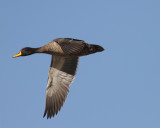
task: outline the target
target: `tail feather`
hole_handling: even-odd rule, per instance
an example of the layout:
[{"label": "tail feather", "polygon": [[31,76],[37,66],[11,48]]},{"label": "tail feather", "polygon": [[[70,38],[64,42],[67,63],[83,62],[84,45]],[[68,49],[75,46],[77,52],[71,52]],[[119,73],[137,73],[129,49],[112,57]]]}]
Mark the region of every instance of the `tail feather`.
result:
[{"label": "tail feather", "polygon": [[100,52],[104,51],[104,48],[98,45],[91,44],[87,47],[89,48],[89,52],[92,53]]}]

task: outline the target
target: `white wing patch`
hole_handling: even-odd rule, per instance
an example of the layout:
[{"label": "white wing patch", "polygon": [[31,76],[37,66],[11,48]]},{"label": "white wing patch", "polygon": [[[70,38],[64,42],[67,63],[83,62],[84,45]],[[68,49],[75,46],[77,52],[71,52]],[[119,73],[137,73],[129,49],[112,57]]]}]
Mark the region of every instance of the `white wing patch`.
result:
[{"label": "white wing patch", "polygon": [[54,68],[50,67],[49,71],[49,75],[47,87],[46,92],[48,96],[52,96],[52,93],[55,93],[59,87],[60,85],[65,86],[68,88],[70,85],[74,77],[74,76],[61,71],[56,69],[57,68]]}]

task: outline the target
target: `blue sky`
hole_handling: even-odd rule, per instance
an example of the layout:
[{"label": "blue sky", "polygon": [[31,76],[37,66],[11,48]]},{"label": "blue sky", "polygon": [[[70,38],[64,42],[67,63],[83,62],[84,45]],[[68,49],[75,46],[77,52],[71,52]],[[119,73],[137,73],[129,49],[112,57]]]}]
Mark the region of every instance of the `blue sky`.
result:
[{"label": "blue sky", "polygon": [[[47,128],[53,127],[60,128],[66,127],[75,128],[90,127],[95,128],[99,127],[106,128],[160,128],[160,49],[160,7],[159,9],[160,1],[156,0],[65,0],[48,0],[44,1],[40,0],[17,0],[11,1],[0,0],[0,14],[1,18],[0,23],[0,52],[1,56],[0,77],[0,127],[7,128],[15,127],[16,128],[32,128],[30,127]],[[84,40],[89,43],[93,43],[101,45],[105,48],[104,52],[91,55],[80,58],[77,75],[71,86],[68,97],[63,107],[57,116],[49,120],[42,118],[45,106],[45,91],[47,83],[48,71],[51,59],[49,55],[38,54],[26,57],[12,58],[14,54],[18,53],[20,49],[27,46],[34,47],[42,46],[57,37],[70,37]]]}]

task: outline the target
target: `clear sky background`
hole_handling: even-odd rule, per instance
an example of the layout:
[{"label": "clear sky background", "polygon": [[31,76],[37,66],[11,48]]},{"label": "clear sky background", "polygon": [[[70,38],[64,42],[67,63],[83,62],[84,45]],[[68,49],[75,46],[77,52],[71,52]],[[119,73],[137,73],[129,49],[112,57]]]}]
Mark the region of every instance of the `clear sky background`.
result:
[{"label": "clear sky background", "polygon": [[[160,128],[160,0],[7,0],[1,0],[0,3],[0,90],[0,128],[7,128],[63,128],[65,127],[72,128]],[[51,59],[50,55],[38,54],[26,57],[20,57],[13,60],[12,56],[18,53],[20,49],[27,46],[34,47],[40,47],[57,37],[70,37],[84,40],[90,43],[99,44],[105,48],[105,52],[94,54],[89,56],[81,57],[76,78],[72,84],[68,96],[64,105],[58,115],[53,118],[48,120],[42,117],[44,112],[45,104],[45,91],[47,83],[48,73]]]}]

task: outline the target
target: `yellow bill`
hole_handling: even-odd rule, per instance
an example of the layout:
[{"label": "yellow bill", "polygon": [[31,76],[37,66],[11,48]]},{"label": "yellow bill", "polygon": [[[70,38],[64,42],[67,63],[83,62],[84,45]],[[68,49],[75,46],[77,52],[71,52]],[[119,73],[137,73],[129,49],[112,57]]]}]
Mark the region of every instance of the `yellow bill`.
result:
[{"label": "yellow bill", "polygon": [[19,53],[13,56],[13,58],[18,57],[22,55],[22,54],[21,50]]}]

